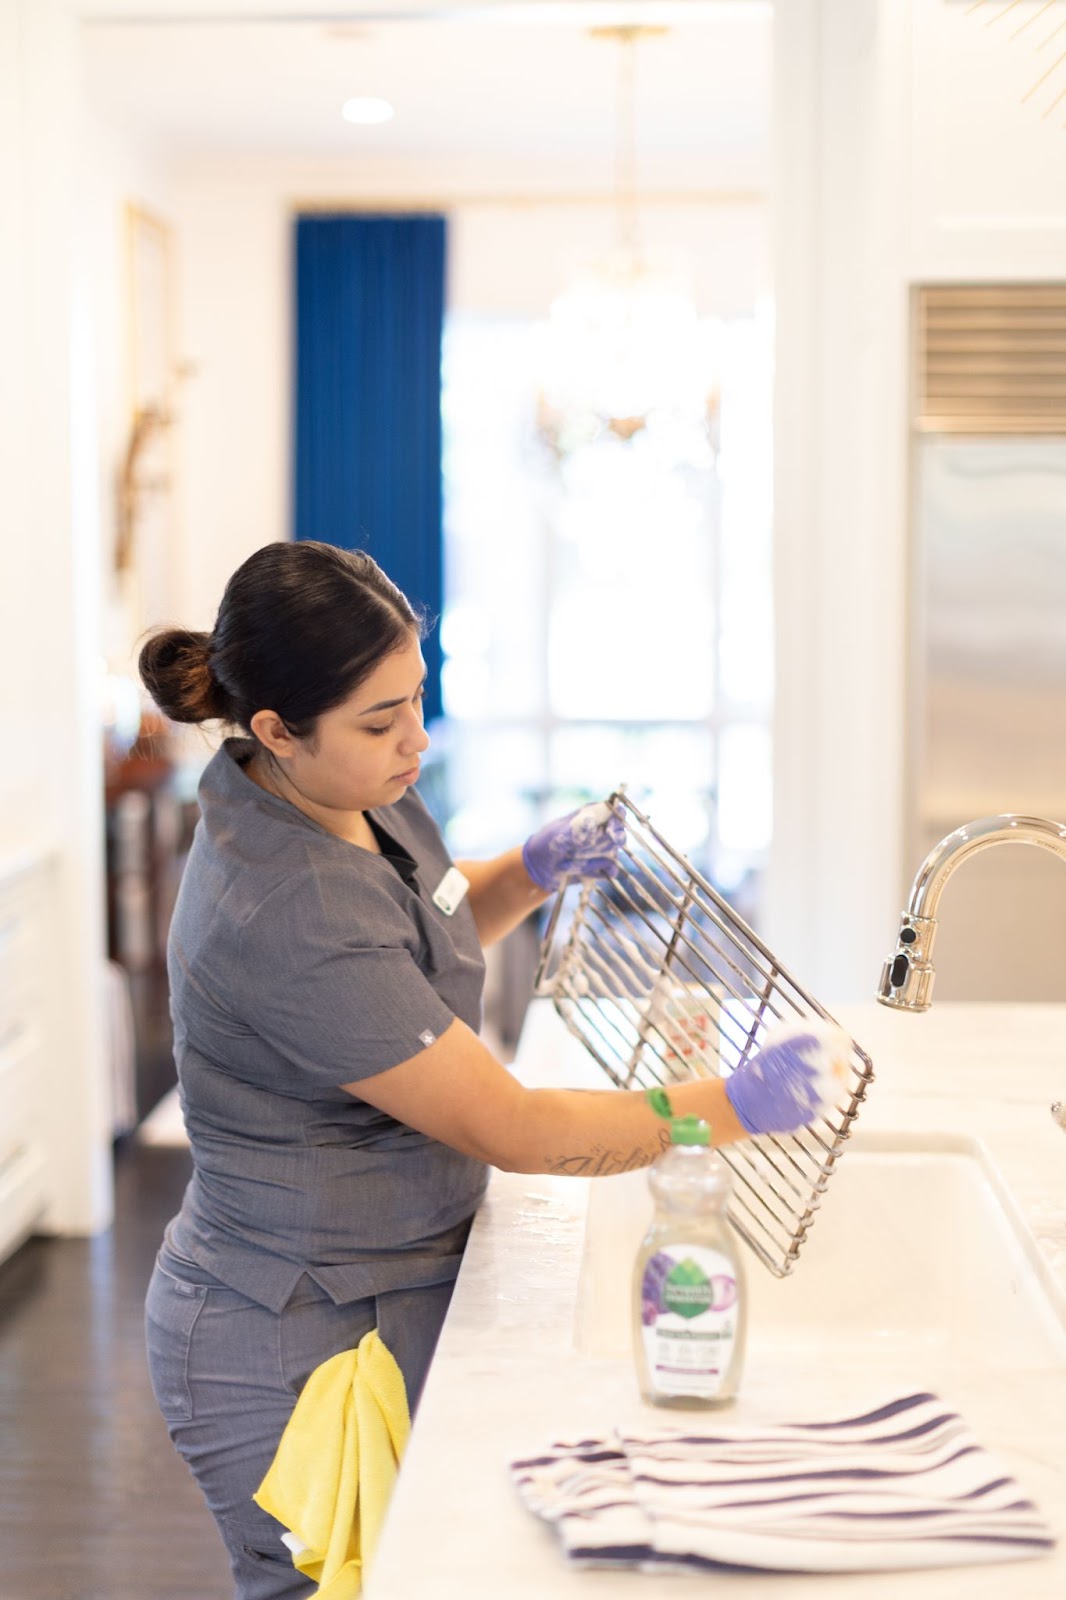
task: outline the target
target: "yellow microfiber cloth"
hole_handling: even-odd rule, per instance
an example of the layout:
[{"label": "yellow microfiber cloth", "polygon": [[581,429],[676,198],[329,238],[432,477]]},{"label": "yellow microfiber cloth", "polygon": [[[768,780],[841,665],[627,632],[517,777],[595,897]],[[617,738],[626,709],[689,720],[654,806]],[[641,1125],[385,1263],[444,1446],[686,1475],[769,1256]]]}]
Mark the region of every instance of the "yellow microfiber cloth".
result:
[{"label": "yellow microfiber cloth", "polygon": [[280,1441],[273,1462],[253,1498],[259,1506],[289,1529],[303,1548],[293,1557],[296,1568],[319,1585],[319,1600],[351,1600],[360,1593],[363,1573],[373,1556],[397,1470],[411,1428],[403,1374],[375,1330],[364,1335],[357,1348],[342,1352],[318,1366],[307,1380]]}]

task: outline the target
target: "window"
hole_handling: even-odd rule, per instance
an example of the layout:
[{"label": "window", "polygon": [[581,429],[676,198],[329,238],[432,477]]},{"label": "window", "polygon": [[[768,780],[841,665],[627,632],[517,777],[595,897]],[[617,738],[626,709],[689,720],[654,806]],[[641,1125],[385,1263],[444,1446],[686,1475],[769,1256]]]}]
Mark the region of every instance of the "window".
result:
[{"label": "window", "polygon": [[482,854],[509,846],[548,815],[609,792],[621,782],[673,847],[684,853],[751,917],[770,831],[770,718],[773,674],[771,583],[771,331],[768,314],[712,325],[707,388],[716,392],[712,427],[655,418],[626,442],[608,433],[559,455],[538,430],[536,325],[463,315],[448,319],[444,344],[445,612],[442,621],[449,842],[456,853]]}]

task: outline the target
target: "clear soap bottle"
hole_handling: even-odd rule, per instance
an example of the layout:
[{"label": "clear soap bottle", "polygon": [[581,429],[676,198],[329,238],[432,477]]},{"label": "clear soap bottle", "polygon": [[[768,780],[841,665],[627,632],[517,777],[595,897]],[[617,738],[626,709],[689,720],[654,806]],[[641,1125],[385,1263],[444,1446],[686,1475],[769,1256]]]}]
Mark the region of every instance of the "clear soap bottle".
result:
[{"label": "clear soap bottle", "polygon": [[731,1184],[728,1168],[709,1146],[710,1128],[696,1116],[673,1117],[666,1091],[654,1088],[646,1096],[654,1111],[670,1120],[671,1144],[647,1172],[656,1210],[635,1261],[633,1296],[633,1343],[641,1393],[646,1402],[665,1407],[702,1408],[722,1405],[735,1397],[743,1364],[746,1324],[745,1277],[736,1239],[725,1212]]}]

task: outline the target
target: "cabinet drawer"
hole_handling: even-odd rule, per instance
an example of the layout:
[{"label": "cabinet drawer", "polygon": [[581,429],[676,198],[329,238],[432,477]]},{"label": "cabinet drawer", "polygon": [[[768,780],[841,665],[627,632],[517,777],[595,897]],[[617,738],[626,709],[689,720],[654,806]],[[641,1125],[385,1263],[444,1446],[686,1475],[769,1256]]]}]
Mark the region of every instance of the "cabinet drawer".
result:
[{"label": "cabinet drawer", "polygon": [[38,1112],[40,1087],[39,1080],[43,1059],[39,1037],[35,1029],[27,1026],[9,1045],[0,1044],[0,1169],[12,1158],[35,1141],[39,1124]]},{"label": "cabinet drawer", "polygon": [[0,1261],[27,1239],[43,1216],[46,1206],[43,1157],[38,1150],[32,1148],[23,1151],[0,1168]]},{"label": "cabinet drawer", "polygon": [[29,1027],[33,1010],[39,1005],[43,966],[43,938],[37,884],[32,878],[25,878],[0,885],[0,1051]]}]

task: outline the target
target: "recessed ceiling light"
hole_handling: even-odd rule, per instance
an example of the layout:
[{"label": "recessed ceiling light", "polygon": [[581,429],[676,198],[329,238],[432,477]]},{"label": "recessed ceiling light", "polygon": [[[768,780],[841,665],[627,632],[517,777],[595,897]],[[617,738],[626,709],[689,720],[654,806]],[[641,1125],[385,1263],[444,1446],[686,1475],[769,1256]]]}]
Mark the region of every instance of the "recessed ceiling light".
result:
[{"label": "recessed ceiling light", "polygon": [[372,97],[355,97],[347,99],[342,108],[342,117],[352,123],[366,125],[380,123],[390,120],[395,114],[393,106],[384,99]]}]

